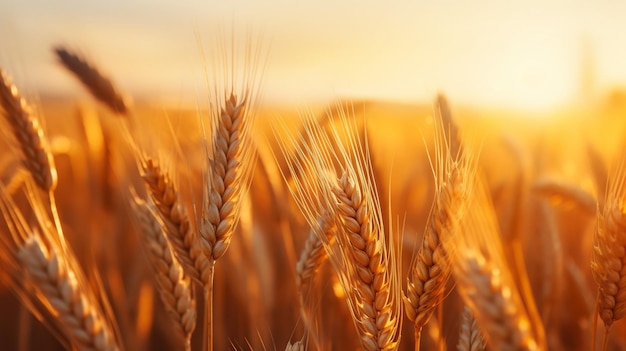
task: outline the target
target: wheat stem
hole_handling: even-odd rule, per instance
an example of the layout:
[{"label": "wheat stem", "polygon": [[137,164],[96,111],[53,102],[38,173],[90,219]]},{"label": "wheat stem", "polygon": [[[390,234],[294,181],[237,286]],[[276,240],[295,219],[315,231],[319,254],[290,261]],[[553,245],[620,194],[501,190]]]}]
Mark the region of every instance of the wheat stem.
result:
[{"label": "wheat stem", "polygon": [[214,311],[213,310],[214,286],[213,281],[214,275],[215,261],[212,261],[209,267],[207,276],[208,280],[204,287],[204,302],[205,306],[204,315],[203,346],[203,350],[212,351],[214,346],[213,321],[214,316],[213,315]]},{"label": "wheat stem", "polygon": [[421,327],[417,327],[415,324],[413,329],[414,333],[414,344],[415,342],[414,350],[416,351],[420,351],[421,347]]}]

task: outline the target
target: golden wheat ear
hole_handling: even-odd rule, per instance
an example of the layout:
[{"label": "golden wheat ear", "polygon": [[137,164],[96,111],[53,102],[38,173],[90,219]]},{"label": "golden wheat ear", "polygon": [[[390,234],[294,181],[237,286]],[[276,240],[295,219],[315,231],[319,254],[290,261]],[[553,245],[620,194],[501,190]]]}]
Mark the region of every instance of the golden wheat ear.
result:
[{"label": "golden wheat ear", "polygon": [[187,209],[183,203],[175,181],[168,170],[163,168],[159,162],[146,155],[140,155],[138,160],[141,176],[145,183],[150,197],[157,209],[166,231],[167,237],[175,251],[177,257],[180,261],[188,275],[201,286],[205,285],[207,281],[205,268],[209,265],[208,261],[200,251],[199,237],[191,222]]},{"label": "golden wheat ear", "polygon": [[235,41],[234,32],[230,39],[230,43],[221,40],[213,54],[212,61],[214,79],[209,87],[210,109],[208,121],[201,120],[203,126],[210,125],[210,132],[204,131],[206,151],[206,165],[203,176],[204,181],[202,203],[198,229],[200,246],[204,262],[201,268],[205,302],[204,335],[203,339],[204,349],[213,350],[213,280],[216,261],[226,253],[240,218],[240,214],[244,200],[248,194],[256,161],[256,149],[253,136],[255,122],[261,89],[262,75],[266,60],[261,39],[255,44],[249,36],[243,43]]},{"label": "golden wheat ear", "polygon": [[184,343],[185,350],[191,351],[191,337],[196,325],[196,304],[190,279],[185,274],[182,266],[175,257],[174,250],[166,238],[164,226],[159,219],[158,214],[145,202],[135,195],[129,200],[137,228],[140,232],[151,263],[155,273],[156,286],[164,306],[174,325],[176,333]]},{"label": "golden wheat ear", "polygon": [[286,345],[285,351],[305,351],[306,349],[305,344],[301,341],[297,341],[294,343],[288,342],[287,347]]},{"label": "golden wheat ear", "polygon": [[476,320],[475,320],[471,311],[468,307],[464,307],[459,337],[459,341],[457,347],[457,351],[486,351],[486,344]]},{"label": "golden wheat ear", "polygon": [[547,198],[556,197],[574,204],[581,210],[590,215],[596,215],[597,201],[593,195],[586,191],[578,185],[569,183],[567,181],[545,177],[539,177],[532,183],[532,190]]},{"label": "golden wheat ear", "polygon": [[[327,147],[331,144],[327,135],[323,134],[322,127],[312,114],[305,114],[299,132],[295,125],[289,126],[285,119],[279,118],[271,127],[276,141],[286,163],[284,167],[278,168],[298,208],[303,214],[310,227],[310,232],[296,264],[296,286],[300,302],[300,312],[305,325],[305,331],[311,343],[315,345],[317,349],[323,349],[315,324],[319,313],[319,309],[310,309],[319,303],[320,294],[315,294],[313,282],[316,274],[321,266],[328,258],[328,247],[333,244],[336,231],[336,215],[327,206],[328,202],[323,198],[329,195],[328,189],[320,184],[328,182],[335,182],[337,177],[335,171],[330,168],[324,169],[322,164],[328,164],[323,160],[328,154],[325,149],[320,149],[320,145]],[[282,165],[276,154],[274,154],[277,164]],[[319,165],[324,171],[319,171]]]},{"label": "golden wheat ear", "polygon": [[[305,244],[305,246],[296,265],[296,284],[300,297],[301,306],[302,308],[309,292],[312,280],[324,261],[328,258],[324,247],[324,243],[318,236],[315,230],[311,230]],[[320,226],[327,236],[327,240],[332,241],[335,234],[336,228],[334,223],[331,219],[325,218],[320,218]]]},{"label": "golden wheat ear", "polygon": [[86,89],[99,101],[109,108],[112,112],[122,115],[127,115],[129,111],[128,103],[116,87],[112,80],[101,73],[96,66],[77,54],[63,47],[55,47],[54,51],[60,63],[79,80]]},{"label": "golden wheat ear", "polygon": [[[394,349],[398,347],[401,322],[400,313],[401,298],[398,278],[399,274],[393,234],[386,233],[366,140],[360,139],[352,109],[339,105],[333,113],[329,112],[329,129],[327,133],[311,114],[303,116],[304,131],[307,135],[288,138],[285,142],[278,140],[287,159],[287,167],[292,177],[290,189],[298,206],[325,249],[342,286],[359,336],[361,345],[365,350]],[[328,236],[323,219],[329,217],[337,228],[336,235]],[[295,146],[296,157],[287,157],[287,151]]]},{"label": "golden wheat ear", "polygon": [[57,173],[53,157],[52,155],[39,118],[21,95],[6,72],[0,69],[0,104],[2,108],[4,120],[8,123],[13,135],[16,140],[22,155],[21,160],[27,170],[29,171],[38,187],[46,192],[52,192],[55,188],[57,184]]},{"label": "golden wheat ear", "polygon": [[596,229],[594,234],[591,267],[594,279],[598,285],[598,312],[606,328],[604,339],[606,344],[609,331],[614,322],[626,317],[626,273],[624,269],[626,263],[626,154],[620,154],[615,166],[608,175],[606,196],[602,211],[598,213]]},{"label": "golden wheat ear", "polygon": [[435,102],[434,125],[434,155],[431,164],[435,180],[435,198],[428,218],[421,245],[411,263],[404,300],[405,312],[408,318],[414,325],[415,342],[419,346],[422,329],[431,318],[434,311],[445,295],[445,287],[451,273],[449,267],[447,255],[441,241],[456,234],[459,229],[458,225],[471,200],[468,195],[469,184],[475,175],[477,166],[476,161],[461,142],[458,130],[452,119],[446,99],[441,94]]},{"label": "golden wheat ear", "polygon": [[543,326],[531,324],[531,313],[535,312],[534,299],[522,300],[522,296],[507,262],[493,207],[481,179],[477,177],[469,186],[470,190],[469,196],[473,199],[472,206],[467,208],[467,212],[460,221],[459,228],[455,235],[444,238],[442,244],[448,254],[451,270],[455,278],[457,290],[465,303],[471,310],[486,338],[490,348],[496,350],[545,350]]},{"label": "golden wheat ear", "polygon": [[1,237],[2,257],[14,262],[12,266],[18,265],[24,274],[19,281],[20,286],[16,291],[29,308],[39,308],[32,312],[37,316],[47,315],[46,320],[55,323],[55,329],[60,331],[64,337],[61,341],[67,341],[75,350],[119,350],[121,344],[118,343],[112,315],[102,308],[103,301],[99,300],[97,296],[104,298],[103,291],[94,291],[89,284],[72,251],[60,246],[58,234],[52,233],[54,227],[49,225],[33,201],[37,201],[32,192],[26,193],[37,219],[36,225],[29,224],[4,187],[0,184],[0,211],[4,221],[5,230]]},{"label": "golden wheat ear", "polygon": [[249,134],[253,121],[246,110],[248,108],[245,99],[239,99],[232,93],[221,105],[219,115],[214,116],[212,129],[213,141],[213,157],[208,174],[207,185],[208,189],[205,199],[202,226],[200,231],[206,250],[205,254],[212,260],[217,260],[226,252],[239,218],[240,203],[243,196],[248,189],[252,174],[250,165],[254,163],[254,153],[252,141]]}]

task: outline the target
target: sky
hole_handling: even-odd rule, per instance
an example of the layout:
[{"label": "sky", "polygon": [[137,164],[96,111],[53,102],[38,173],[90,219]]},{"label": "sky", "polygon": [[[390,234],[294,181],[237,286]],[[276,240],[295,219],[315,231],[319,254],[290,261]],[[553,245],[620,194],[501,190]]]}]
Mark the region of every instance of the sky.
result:
[{"label": "sky", "polygon": [[338,0],[282,1],[137,0],[133,1],[9,0],[0,5],[0,64],[14,76],[16,81],[41,94],[75,94],[81,89],[56,64],[51,49],[54,45],[65,45],[84,54],[113,76],[121,87],[132,94],[156,96],[176,100],[195,99],[205,78],[200,50],[212,50],[209,41],[221,28],[235,27],[262,34],[269,50],[263,95],[269,100],[305,103],[310,100],[340,97],[390,99],[408,101],[430,101],[439,91],[458,102],[478,105],[543,108],[569,103],[581,98],[584,66],[590,72],[591,92],[601,92],[612,87],[626,85],[626,3],[615,1],[543,1],[531,0],[515,2],[489,1],[342,1]]}]

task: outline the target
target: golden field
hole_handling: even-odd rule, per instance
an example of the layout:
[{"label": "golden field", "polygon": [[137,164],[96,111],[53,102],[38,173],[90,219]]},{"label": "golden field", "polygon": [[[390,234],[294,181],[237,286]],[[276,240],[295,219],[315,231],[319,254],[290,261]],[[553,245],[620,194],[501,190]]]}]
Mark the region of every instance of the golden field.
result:
[{"label": "golden field", "polygon": [[[209,109],[172,107],[159,101],[139,100],[122,113],[90,99],[42,97],[27,114],[14,114],[15,91],[3,77],[2,210],[0,293],[0,342],[1,350],[84,349],[170,350],[189,349],[281,350],[298,341],[309,350],[420,350],[449,350],[480,350],[460,342],[463,306],[469,304],[490,350],[625,350],[626,330],[620,317],[626,305],[625,247],[623,138],[626,125],[626,94],[617,90],[597,100],[543,112],[458,106],[440,98],[431,103],[413,104],[371,100],[353,100],[306,107],[253,103],[255,82],[208,95]],[[422,329],[408,317],[408,291],[415,264],[424,264],[429,275],[445,274]],[[475,299],[484,280],[468,278],[462,257],[472,250],[486,263],[489,288],[501,300]],[[310,237],[321,242],[311,279],[304,286],[300,258]],[[23,252],[41,239],[47,282],[29,267]],[[336,215],[332,235],[323,236],[315,222],[326,212]],[[37,172],[51,159],[59,183],[37,181]],[[356,221],[367,244],[364,253],[356,253],[350,225]],[[142,208],[155,218],[157,233],[150,237],[140,214]],[[424,252],[432,239],[447,252],[441,256]],[[207,301],[212,302],[212,328],[206,326]],[[215,275],[207,279],[201,259],[206,259]],[[370,289],[379,297],[369,302],[361,289]],[[361,268],[375,278],[364,283]],[[338,185],[353,196],[338,196]],[[486,315],[503,313],[495,322]],[[507,328],[502,335],[493,331],[495,327]],[[367,302],[374,303],[375,311],[366,310]],[[605,335],[605,323],[615,321]],[[169,301],[159,295],[168,290]]]}]

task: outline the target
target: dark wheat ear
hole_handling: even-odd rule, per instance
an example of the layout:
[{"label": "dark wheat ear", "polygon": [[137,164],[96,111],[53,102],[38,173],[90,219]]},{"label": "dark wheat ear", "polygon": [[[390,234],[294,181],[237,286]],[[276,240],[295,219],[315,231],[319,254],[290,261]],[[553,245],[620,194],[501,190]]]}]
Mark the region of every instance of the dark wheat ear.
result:
[{"label": "dark wheat ear", "polygon": [[24,98],[20,94],[18,90],[9,77],[1,68],[0,75],[1,80],[0,89],[0,104],[2,107],[4,119],[7,121],[20,148],[22,153],[22,161],[24,165],[29,171],[38,187],[47,192],[51,192],[55,189],[57,182],[57,174],[53,158],[38,117],[34,113],[32,109]]},{"label": "dark wheat ear", "polygon": [[93,63],[91,63],[84,58],[62,47],[55,47],[54,51],[60,63],[77,78],[90,93],[98,100],[105,105],[112,111],[117,114],[124,115],[128,115],[128,104],[111,79],[103,75]]}]

